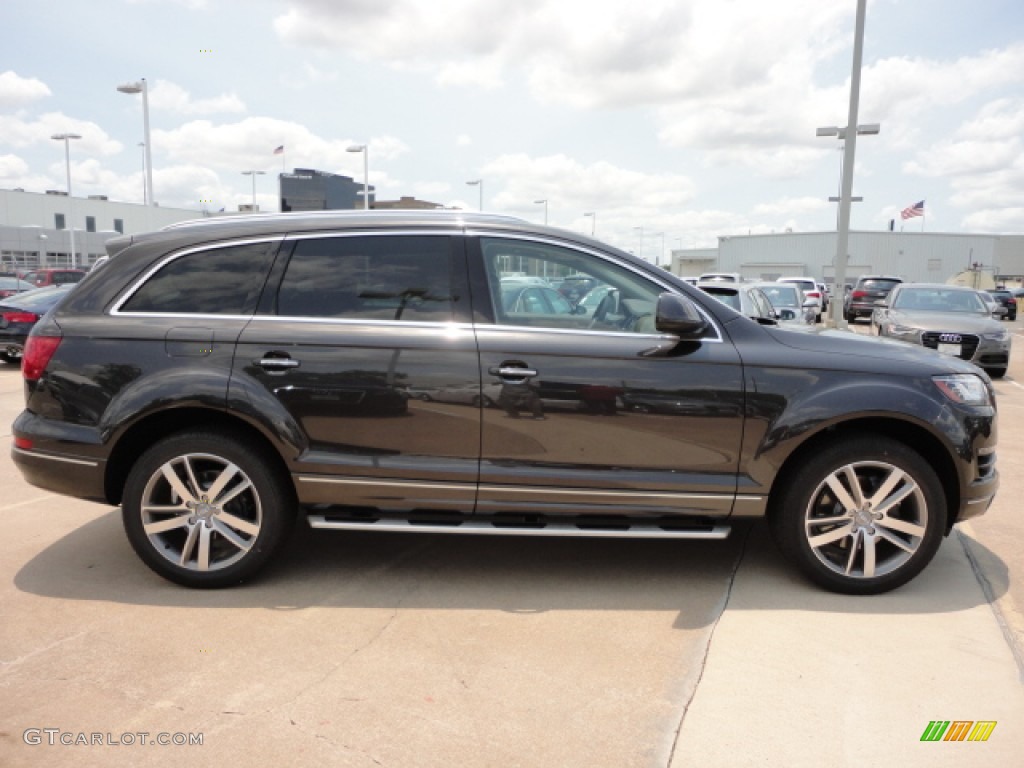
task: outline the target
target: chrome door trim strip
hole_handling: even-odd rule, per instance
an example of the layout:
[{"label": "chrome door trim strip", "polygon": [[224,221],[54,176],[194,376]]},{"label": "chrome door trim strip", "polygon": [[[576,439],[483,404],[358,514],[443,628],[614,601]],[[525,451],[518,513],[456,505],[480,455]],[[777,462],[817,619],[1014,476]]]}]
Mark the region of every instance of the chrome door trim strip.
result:
[{"label": "chrome door trim strip", "polygon": [[48,454],[36,451],[27,450],[16,447],[12,449],[15,453],[28,457],[44,459],[52,461],[84,466],[95,467],[99,466],[99,462],[89,460],[75,459]]}]

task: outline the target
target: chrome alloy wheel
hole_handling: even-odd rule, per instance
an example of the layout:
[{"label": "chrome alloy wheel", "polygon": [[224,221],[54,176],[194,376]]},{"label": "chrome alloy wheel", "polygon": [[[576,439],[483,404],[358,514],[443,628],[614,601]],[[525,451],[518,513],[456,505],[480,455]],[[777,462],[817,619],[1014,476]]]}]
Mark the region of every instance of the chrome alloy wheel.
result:
[{"label": "chrome alloy wheel", "polygon": [[911,475],[892,464],[875,461],[865,461],[845,465],[828,475],[812,494],[805,513],[805,537],[814,555],[831,571],[847,577],[867,579],[885,575],[901,568],[919,549],[928,528],[928,506],[921,488]]},{"label": "chrome alloy wheel", "polygon": [[155,551],[174,565],[190,570],[203,572],[220,570],[234,564],[248,553],[259,535],[263,521],[263,513],[259,495],[249,477],[234,463],[213,454],[193,453],[179,456],[164,463],[150,476],[142,495],[141,516],[144,532]]}]

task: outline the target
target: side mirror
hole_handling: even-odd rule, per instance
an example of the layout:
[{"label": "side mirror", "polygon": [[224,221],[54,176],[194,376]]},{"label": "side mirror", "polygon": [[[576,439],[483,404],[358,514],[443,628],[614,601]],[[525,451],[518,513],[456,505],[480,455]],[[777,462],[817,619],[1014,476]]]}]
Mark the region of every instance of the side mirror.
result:
[{"label": "side mirror", "polygon": [[655,328],[660,332],[674,334],[681,338],[694,339],[700,336],[707,328],[707,322],[700,313],[693,301],[686,297],[675,293],[665,292],[659,296],[656,307]]}]

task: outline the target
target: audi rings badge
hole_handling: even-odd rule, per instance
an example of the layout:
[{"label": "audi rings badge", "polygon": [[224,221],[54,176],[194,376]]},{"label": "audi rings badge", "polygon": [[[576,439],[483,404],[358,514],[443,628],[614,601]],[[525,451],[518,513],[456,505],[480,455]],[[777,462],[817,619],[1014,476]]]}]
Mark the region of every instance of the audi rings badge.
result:
[{"label": "audi rings badge", "polygon": [[939,342],[947,344],[961,344],[963,340],[961,334],[949,333],[944,333],[939,335]]}]

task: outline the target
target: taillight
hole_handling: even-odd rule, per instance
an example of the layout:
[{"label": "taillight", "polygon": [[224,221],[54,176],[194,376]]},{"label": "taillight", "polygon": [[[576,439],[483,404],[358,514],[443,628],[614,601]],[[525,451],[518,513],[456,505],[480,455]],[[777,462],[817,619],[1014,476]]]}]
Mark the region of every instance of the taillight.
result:
[{"label": "taillight", "polygon": [[855,299],[864,297],[867,295],[865,291],[860,291],[856,290],[851,293],[851,298]]},{"label": "taillight", "polygon": [[821,296],[820,292],[816,291],[808,291],[806,295],[811,298],[821,298]]},{"label": "taillight", "polygon": [[15,323],[36,323],[40,316],[29,312],[4,312],[1,317],[10,324]]},{"label": "taillight", "polygon": [[36,336],[30,335],[26,342],[22,357],[22,371],[25,381],[38,381],[42,375],[62,340],[61,336]]},{"label": "taillight", "polygon": [[1016,299],[1014,298],[1011,298],[1007,299],[1007,304],[1010,305],[1016,305],[1017,303]]}]

